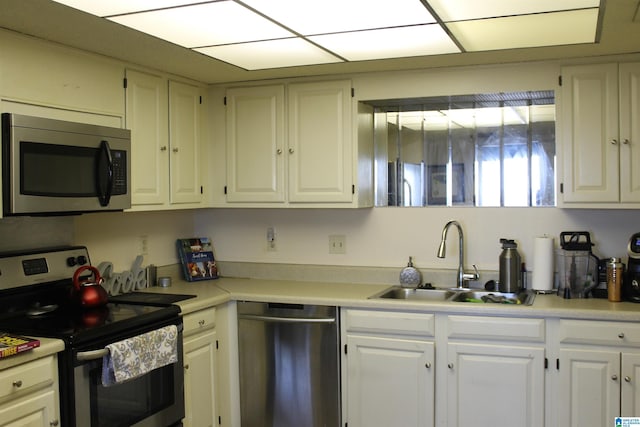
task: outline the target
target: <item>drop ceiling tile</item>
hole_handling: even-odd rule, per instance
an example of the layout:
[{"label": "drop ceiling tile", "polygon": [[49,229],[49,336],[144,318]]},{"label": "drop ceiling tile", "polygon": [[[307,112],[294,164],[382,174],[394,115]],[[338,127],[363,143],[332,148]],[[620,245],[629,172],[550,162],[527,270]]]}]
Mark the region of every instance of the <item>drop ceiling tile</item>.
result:
[{"label": "drop ceiling tile", "polygon": [[388,58],[455,53],[461,52],[458,48],[438,24],[424,25],[333,34],[309,37],[310,40],[345,58],[350,61],[356,61]]},{"label": "drop ceiling tile", "polygon": [[223,44],[291,37],[291,33],[280,26],[236,3],[231,1],[220,1],[176,8],[166,9],[127,15],[116,16],[108,19],[124,25],[185,47],[198,47]]},{"label": "drop ceiling tile", "polygon": [[245,4],[269,16],[291,29],[303,35],[312,35],[388,27],[433,23],[436,21],[419,0],[333,0],[311,1],[289,0],[242,0]]},{"label": "drop ceiling tile", "polygon": [[196,51],[248,70],[254,70],[306,65],[342,62],[342,60],[300,38],[289,38],[276,40],[216,46],[195,49]]},{"label": "drop ceiling tile", "polygon": [[508,16],[530,14],[545,12],[589,8],[596,8],[600,5],[600,0],[537,0],[533,1],[513,0],[428,0],[429,4],[433,7],[434,11],[444,22]]},{"label": "drop ceiling tile", "polygon": [[191,4],[195,2],[194,0],[107,0],[56,0],[56,2],[102,17],[120,14],[171,7],[176,6]]},{"label": "drop ceiling tile", "polygon": [[587,43],[594,43],[598,16],[598,9],[586,9],[567,12],[559,12],[467,21],[448,23],[447,26],[451,32],[467,51],[480,51],[519,48]]}]

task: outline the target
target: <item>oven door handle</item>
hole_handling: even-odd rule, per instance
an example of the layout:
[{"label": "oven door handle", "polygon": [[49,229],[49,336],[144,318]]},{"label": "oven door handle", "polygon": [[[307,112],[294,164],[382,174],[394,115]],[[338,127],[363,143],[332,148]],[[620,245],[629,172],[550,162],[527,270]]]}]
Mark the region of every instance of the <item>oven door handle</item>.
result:
[{"label": "oven door handle", "polygon": [[77,360],[80,361],[87,361],[99,359],[105,356],[109,353],[108,349],[103,349],[89,351],[79,352],[76,355]]}]

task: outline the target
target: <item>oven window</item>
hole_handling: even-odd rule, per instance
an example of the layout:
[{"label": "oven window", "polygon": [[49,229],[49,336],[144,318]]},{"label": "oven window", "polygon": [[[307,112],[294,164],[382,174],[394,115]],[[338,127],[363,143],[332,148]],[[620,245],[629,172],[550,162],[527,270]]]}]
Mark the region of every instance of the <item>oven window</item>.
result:
[{"label": "oven window", "polygon": [[97,149],[93,148],[20,141],[20,169],[21,173],[20,182],[20,193],[26,195],[61,197],[96,197],[96,187],[95,182]]},{"label": "oven window", "polygon": [[90,371],[91,378],[90,383],[91,427],[124,427],[129,426],[149,417],[174,404],[175,395],[174,372],[175,365],[169,365],[150,372],[146,375],[124,383],[107,387],[102,386],[102,371],[101,366]]}]

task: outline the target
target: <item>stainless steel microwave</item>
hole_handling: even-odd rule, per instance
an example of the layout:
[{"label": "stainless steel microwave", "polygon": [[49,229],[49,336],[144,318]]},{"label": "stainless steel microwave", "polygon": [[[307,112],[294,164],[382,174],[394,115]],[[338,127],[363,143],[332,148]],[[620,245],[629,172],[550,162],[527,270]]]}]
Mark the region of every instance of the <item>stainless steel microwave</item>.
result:
[{"label": "stainless steel microwave", "polygon": [[130,181],[130,169],[131,135],[130,130],[7,113],[2,113],[2,185],[3,215],[54,215],[104,211],[118,211],[131,207]]}]

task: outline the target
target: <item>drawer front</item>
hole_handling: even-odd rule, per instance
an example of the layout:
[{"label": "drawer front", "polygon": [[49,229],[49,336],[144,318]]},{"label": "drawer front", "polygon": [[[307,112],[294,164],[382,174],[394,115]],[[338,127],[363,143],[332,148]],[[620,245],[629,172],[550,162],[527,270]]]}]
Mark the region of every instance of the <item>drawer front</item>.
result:
[{"label": "drawer front", "polygon": [[448,324],[447,334],[448,338],[501,340],[510,341],[541,342],[545,342],[545,319],[515,318],[492,317],[476,316],[448,316]]},{"label": "drawer front", "polygon": [[10,368],[0,372],[0,398],[4,398],[25,390],[32,388],[39,388],[48,386],[54,383],[57,366],[55,357],[50,356],[39,359]]},{"label": "drawer front", "polygon": [[215,328],[215,315],[216,311],[214,306],[213,308],[204,309],[196,312],[187,314],[183,316],[184,331],[184,335],[188,335],[190,334],[199,332],[206,329]]},{"label": "drawer front", "polygon": [[349,309],[344,312],[344,320],[346,323],[347,332],[376,333],[430,337],[434,337],[435,331],[435,318],[434,314],[405,312],[396,312],[365,310],[359,310]]},{"label": "drawer front", "polygon": [[583,344],[602,345],[625,346],[636,346],[640,345],[640,324],[627,322],[594,321],[561,319],[559,323],[559,339],[561,344]]}]

